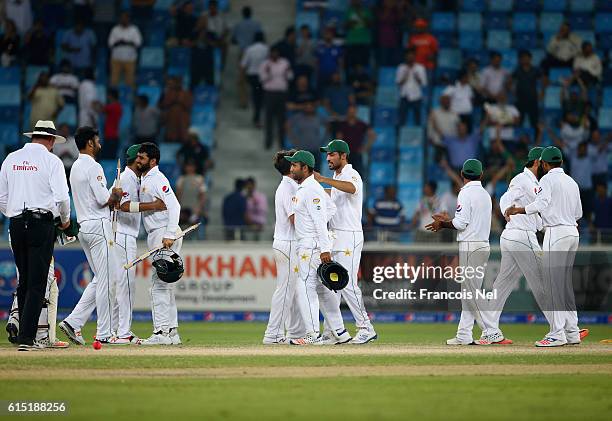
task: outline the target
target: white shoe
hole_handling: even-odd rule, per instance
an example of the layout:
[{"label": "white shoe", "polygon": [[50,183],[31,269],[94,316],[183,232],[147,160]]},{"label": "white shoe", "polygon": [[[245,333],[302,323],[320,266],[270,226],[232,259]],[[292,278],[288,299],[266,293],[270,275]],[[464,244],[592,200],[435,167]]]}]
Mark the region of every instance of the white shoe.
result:
[{"label": "white shoe", "polygon": [[359,329],[359,331],[355,337],[353,339],[351,343],[356,345],[365,344],[377,339],[377,334],[373,329],[361,328],[363,329]]},{"label": "white shoe", "polygon": [[64,341],[56,340],[56,341],[52,343],[47,336],[46,338],[39,340],[36,341],[37,343],[46,348],[64,349],[69,347],[69,343]]},{"label": "white shoe", "polygon": [[172,341],[168,335],[169,334],[161,332],[159,333],[155,333],[153,334],[148,338],[144,340],[141,340],[137,343],[140,345],[172,345]]},{"label": "white shoe", "polygon": [[18,348],[18,351],[26,352],[31,351],[38,351],[43,350],[46,348],[44,344],[42,344],[35,340],[32,345],[20,344]]},{"label": "white shoe", "polygon": [[558,339],[547,337],[546,337],[541,340],[535,342],[535,346],[538,347],[554,347],[563,346],[567,344],[567,341],[564,339]]},{"label": "white shoe", "polygon": [[168,335],[172,343],[170,344],[175,345],[180,345],[183,343],[182,342],[178,333],[178,331],[176,328],[172,328],[174,329],[171,329]]},{"label": "white shoe", "polygon": [[447,345],[471,345],[475,344],[473,340],[467,341],[462,341],[460,340],[456,337],[449,339],[446,342]]},{"label": "white shoe", "polygon": [[132,335],[133,336],[123,337],[124,338],[115,337],[111,338],[108,343],[110,345],[128,345],[133,343],[137,343],[140,339],[136,337]]},{"label": "white shoe", "polygon": [[262,340],[263,345],[288,345],[290,340],[288,338],[284,337],[280,337],[274,338],[264,337],[263,342]]},{"label": "white shoe", "polygon": [[296,339],[292,339],[289,341],[290,345],[317,345],[321,340],[321,339],[317,333],[308,333],[305,337]]},{"label": "white shoe", "polygon": [[69,324],[65,321],[61,321],[58,326],[66,335],[70,341],[77,345],[85,345],[86,343],[83,338],[80,330],[76,330]]}]

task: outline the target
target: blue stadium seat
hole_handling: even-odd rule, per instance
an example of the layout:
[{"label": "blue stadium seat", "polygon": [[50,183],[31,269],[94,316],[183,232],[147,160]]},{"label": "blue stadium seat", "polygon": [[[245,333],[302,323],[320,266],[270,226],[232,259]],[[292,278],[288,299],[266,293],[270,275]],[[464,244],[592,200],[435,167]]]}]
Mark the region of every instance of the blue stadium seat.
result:
[{"label": "blue stadium seat", "polygon": [[549,80],[552,84],[556,84],[561,85],[563,80],[564,79],[568,79],[572,74],[572,69],[570,68],[551,68],[549,72]]},{"label": "blue stadium seat", "polygon": [[399,89],[395,86],[382,86],[377,89],[376,93],[375,104],[378,106],[390,108],[397,108],[399,101]]},{"label": "blue stadium seat", "polygon": [[601,33],[608,33],[612,32],[612,13],[599,13],[595,15],[595,28],[596,32]]},{"label": "blue stadium seat", "polygon": [[513,8],[513,0],[489,0],[489,10],[494,11],[502,11],[507,12],[512,10]]},{"label": "blue stadium seat", "polygon": [[537,29],[537,19],[535,13],[514,13],[512,20],[512,27],[513,31],[518,32],[535,32]]},{"label": "blue stadium seat", "polygon": [[457,49],[441,49],[439,52],[437,65],[441,68],[455,69],[457,70],[461,68],[462,64],[462,55],[461,50]]},{"label": "blue stadium seat", "polygon": [[[346,12],[341,10],[331,10],[329,9],[324,12],[321,23],[321,27],[326,28],[324,27],[332,26],[338,28],[344,27],[346,16]],[[313,36],[316,37],[317,33],[313,33]]]},{"label": "blue stadium seat", "polygon": [[399,147],[416,146],[423,147],[424,136],[423,129],[420,127],[401,127],[399,135]]},{"label": "blue stadium seat", "polygon": [[398,165],[398,169],[397,180],[398,183],[407,182],[423,182],[423,170],[422,165],[416,165],[413,163],[405,161],[400,161]]},{"label": "blue stadium seat", "polygon": [[371,116],[371,110],[369,106],[361,105],[360,104],[357,108],[357,118],[363,121],[367,124],[370,124]]},{"label": "blue stadium seat", "polygon": [[380,67],[378,73],[378,82],[379,86],[395,86],[395,82],[396,68],[394,67]]},{"label": "blue stadium seat", "polygon": [[21,91],[19,85],[14,84],[10,85],[3,86],[0,90],[0,106],[5,107],[19,107],[21,104]]},{"label": "blue stadium seat", "polygon": [[164,27],[149,28],[151,29],[145,33],[146,39],[145,45],[153,47],[163,47],[167,39],[165,29]]},{"label": "blue stadium seat", "polygon": [[308,25],[310,28],[313,34],[319,34],[320,26],[319,16],[318,12],[309,12],[301,11],[296,14],[295,25],[298,28],[303,25]]},{"label": "blue stadium seat", "polygon": [[424,157],[424,150],[422,146],[404,146],[400,148],[398,162],[413,166],[414,168],[418,168],[420,173],[423,167]]},{"label": "blue stadium seat", "polygon": [[541,61],[545,58],[546,54],[546,52],[542,49],[532,49],[530,51],[532,55],[532,61],[533,65],[538,66],[540,65]]},{"label": "blue stadium seat", "polygon": [[168,50],[169,52],[169,62],[172,67],[176,67],[180,68],[189,69],[191,64],[191,49],[184,47],[175,47]]},{"label": "blue stadium seat", "polygon": [[383,148],[396,149],[396,142],[395,127],[375,127],[374,130],[376,134],[376,138],[373,144],[372,148]]},{"label": "blue stadium seat", "polygon": [[516,49],[526,49],[530,50],[538,47],[539,40],[537,35],[534,31],[533,33],[526,32],[522,33],[517,33],[513,35],[513,47]]},{"label": "blue stadium seat", "polygon": [[174,2],[174,0],[156,0],[154,6],[154,10],[161,10],[166,11],[170,9]]},{"label": "blue stadium seat", "polygon": [[575,12],[593,12],[594,10],[594,0],[570,0],[570,11]]},{"label": "blue stadium seat", "polygon": [[573,31],[577,31],[590,30],[593,28],[593,23],[592,18],[590,14],[582,13],[570,13],[568,20]]},{"label": "blue stadium seat", "polygon": [[21,68],[14,66],[12,67],[0,67],[0,85],[19,85],[21,82]]},{"label": "blue stadium seat", "polygon": [[377,126],[387,127],[388,126],[393,127],[397,125],[398,121],[398,112],[397,108],[381,107],[375,107],[374,112],[374,125]]},{"label": "blue stadium seat", "polygon": [[450,48],[455,47],[456,36],[454,32],[432,32],[432,33],[436,38],[438,42],[440,48]]},{"label": "blue stadium seat", "polygon": [[599,112],[598,119],[600,128],[605,129],[612,129],[612,108],[601,108]]},{"label": "blue stadium seat", "polygon": [[549,86],[546,90],[545,94],[544,103],[544,108],[548,110],[560,110],[561,108],[560,98],[561,88],[553,86]]},{"label": "blue stadium seat", "polygon": [[56,123],[58,126],[64,123],[73,128],[77,127],[77,112],[76,105],[72,104],[65,104],[64,106],[56,118]]},{"label": "blue stadium seat", "polygon": [[157,104],[161,96],[161,89],[159,86],[151,85],[142,85],[137,87],[137,95],[146,95],[149,100],[149,104],[152,105]]},{"label": "blue stadium seat", "polygon": [[219,91],[217,87],[211,86],[199,86],[194,89],[193,93],[194,97],[194,104],[217,104],[219,99]]},{"label": "blue stadium seat", "polygon": [[431,106],[433,108],[435,108],[439,106],[439,100],[442,93],[445,90],[446,86],[442,86],[438,85],[433,87],[432,92],[431,99],[432,97]]},{"label": "blue stadium seat", "polygon": [[461,10],[473,12],[481,12],[485,10],[485,0],[462,0]]},{"label": "blue stadium seat", "polygon": [[140,58],[139,67],[143,68],[154,69],[160,69],[164,67],[165,60],[164,57],[164,50],[159,47],[143,47],[140,53]]},{"label": "blue stadium seat", "polygon": [[370,183],[377,184],[381,185],[388,184],[390,180],[394,180],[396,177],[395,166],[395,162],[384,161],[386,162],[373,162],[370,164],[369,179],[368,179]]},{"label": "blue stadium seat", "polygon": [[159,145],[160,151],[160,164],[172,163],[176,164],[176,155],[178,151],[182,145],[179,143],[162,143]]},{"label": "blue stadium seat", "polygon": [[327,7],[332,10],[336,10],[345,11],[348,9],[349,4],[349,0],[330,0],[326,3],[328,3]]},{"label": "blue stadium seat", "polygon": [[482,30],[482,14],[478,13],[469,13],[463,12],[459,13],[458,20],[458,28],[460,35],[462,31],[474,32]]},{"label": "blue stadium seat", "polygon": [[488,32],[486,44],[488,49],[491,50],[510,49],[512,46],[512,39],[509,31],[505,30],[492,30]]},{"label": "blue stadium seat", "polygon": [[133,117],[132,119],[133,114],[132,109],[134,108],[126,104],[122,104],[122,111],[121,118],[119,123],[120,133],[120,137],[125,140],[129,139],[130,135],[131,128]]},{"label": "blue stadium seat", "polygon": [[606,87],[603,89],[602,98],[602,107],[607,108],[612,108],[612,87]]},{"label": "blue stadium seat", "polygon": [[107,87],[106,86],[101,84],[97,84],[96,87],[97,94],[97,98],[101,103],[105,103],[106,101],[106,91]]},{"label": "blue stadium seat", "polygon": [[543,0],[542,5],[542,10],[545,11],[564,11],[567,7],[567,1],[565,0]]},{"label": "blue stadium seat", "polygon": [[216,122],[216,110],[214,106],[210,104],[205,104],[203,105],[197,105],[193,107],[191,115],[191,120],[193,124],[198,125],[202,125],[214,127]]},{"label": "blue stadium seat", "polygon": [[600,33],[598,39],[598,48],[600,48],[604,50],[612,50],[612,32],[609,32],[605,33]]},{"label": "blue stadium seat", "polygon": [[433,32],[451,32],[455,31],[456,27],[455,14],[453,13],[440,12],[436,12],[432,14],[431,23],[431,28]]},{"label": "blue stadium seat", "polygon": [[38,79],[40,73],[45,72],[49,72],[49,67],[45,66],[27,66],[25,76],[25,87],[28,92],[33,86],[34,86]]},{"label": "blue stadium seat", "polygon": [[369,156],[370,162],[380,162],[389,161],[394,162],[397,157],[395,151],[391,149],[385,148],[379,149],[381,148],[373,148],[370,152]]},{"label": "blue stadium seat", "polygon": [[502,12],[490,12],[485,15],[484,20],[485,30],[499,30],[510,29],[510,15],[506,13]]},{"label": "blue stadium seat", "polygon": [[593,31],[574,31],[575,34],[579,36],[582,40],[583,41],[588,41],[592,43],[593,47],[596,47],[597,45],[595,34]]},{"label": "blue stadium seat", "polygon": [[10,123],[0,123],[0,145],[4,145],[13,147],[18,145],[20,141],[20,132],[18,124]]},{"label": "blue stadium seat", "polygon": [[521,0],[516,2],[514,6],[514,10],[521,11],[536,11],[540,8],[539,0]]},{"label": "blue stadium seat", "polygon": [[199,139],[201,143],[211,148],[214,146],[214,127],[203,125],[192,124],[192,126],[198,133]]},{"label": "blue stadium seat", "polygon": [[[226,12],[229,10],[230,5],[230,1],[228,0],[218,0],[218,6],[219,10]],[[208,6],[209,0],[204,0],[204,9],[207,10],[208,8]]]},{"label": "blue stadium seat", "polygon": [[562,13],[554,12],[548,13],[541,13],[539,20],[539,30],[544,33],[553,33],[557,32],[560,26],[564,21],[564,17]]},{"label": "blue stadium seat", "polygon": [[110,187],[114,181],[116,177],[117,165],[117,161],[112,159],[106,159],[98,161],[102,167],[107,183],[107,187]]},{"label": "blue stadium seat", "polygon": [[139,85],[157,85],[161,86],[164,80],[164,76],[163,69],[138,69],[137,73],[136,82]]},{"label": "blue stadium seat", "polygon": [[422,183],[402,183],[398,185],[398,199],[401,203],[403,207],[403,212],[407,219],[411,219],[417,207],[422,195]]},{"label": "blue stadium seat", "polygon": [[518,63],[518,54],[516,50],[508,49],[510,50],[502,50],[498,51],[502,54],[502,67],[512,71],[517,67]]},{"label": "blue stadium seat", "polygon": [[477,50],[483,48],[483,43],[482,32],[476,32],[461,31],[459,34],[459,47],[463,50]]}]

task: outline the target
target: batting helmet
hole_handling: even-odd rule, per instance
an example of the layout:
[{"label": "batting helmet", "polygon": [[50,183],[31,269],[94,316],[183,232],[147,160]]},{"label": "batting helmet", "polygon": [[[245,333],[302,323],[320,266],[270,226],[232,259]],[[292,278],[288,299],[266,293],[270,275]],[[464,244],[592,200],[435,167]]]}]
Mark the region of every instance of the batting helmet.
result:
[{"label": "batting helmet", "polygon": [[323,263],[317,268],[317,273],[323,285],[330,290],[335,292],[341,290],[346,287],[349,281],[349,275],[347,270],[341,265],[334,261]]},{"label": "batting helmet", "polygon": [[167,283],[173,283],[178,281],[183,275],[184,271],[184,267],[182,259],[173,249],[164,248],[154,254],[152,263],[160,280]]}]

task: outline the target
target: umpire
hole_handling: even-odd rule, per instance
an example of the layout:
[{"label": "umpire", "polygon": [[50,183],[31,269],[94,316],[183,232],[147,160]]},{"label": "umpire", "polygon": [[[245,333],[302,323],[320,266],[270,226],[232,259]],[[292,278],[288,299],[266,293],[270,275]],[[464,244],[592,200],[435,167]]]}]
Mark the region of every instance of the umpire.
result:
[{"label": "umpire", "polygon": [[17,290],[20,326],[18,339],[19,351],[37,350],[43,347],[34,341],[38,325],[38,320],[44,301],[47,278],[53,252],[56,235],[54,217],[58,215],[61,221],[60,229],[66,229],[70,224],[70,201],[66,177],[62,161],[51,152],[55,143],[63,143],[67,140],[63,136],[58,136],[53,122],[40,120],[36,124],[34,131],[23,134],[31,138],[33,142],[25,144],[23,148],[8,155],[2,165],[0,172],[0,212],[10,219],[10,230],[11,246],[18,272],[19,284]]}]

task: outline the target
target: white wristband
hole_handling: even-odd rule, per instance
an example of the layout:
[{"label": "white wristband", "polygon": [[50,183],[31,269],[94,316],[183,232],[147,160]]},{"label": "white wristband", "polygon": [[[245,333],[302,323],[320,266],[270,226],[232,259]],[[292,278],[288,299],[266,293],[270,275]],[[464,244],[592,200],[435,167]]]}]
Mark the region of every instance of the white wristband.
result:
[{"label": "white wristband", "polygon": [[131,201],[129,207],[129,212],[132,213],[136,213],[140,212],[140,208],[139,207],[140,203]]}]

